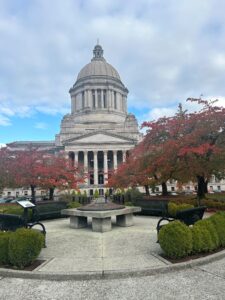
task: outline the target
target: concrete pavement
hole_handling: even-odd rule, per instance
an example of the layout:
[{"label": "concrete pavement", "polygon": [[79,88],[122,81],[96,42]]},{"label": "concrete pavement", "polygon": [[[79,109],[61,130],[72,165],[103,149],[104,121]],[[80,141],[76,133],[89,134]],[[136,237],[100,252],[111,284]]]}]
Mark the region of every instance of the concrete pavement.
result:
[{"label": "concrete pavement", "polygon": [[47,230],[47,248],[42,250],[40,257],[46,259],[46,263],[32,272],[0,270],[0,300],[19,299],[101,299],[225,299],[225,251],[206,258],[186,263],[173,265],[159,257],[161,251],[160,247],[156,242],[156,224],[159,218],[139,216],[135,218],[135,226],[125,228],[113,226],[113,230],[105,233],[95,233],[91,231],[91,227],[77,230],[69,228],[69,219],[63,219],[45,222]]}]

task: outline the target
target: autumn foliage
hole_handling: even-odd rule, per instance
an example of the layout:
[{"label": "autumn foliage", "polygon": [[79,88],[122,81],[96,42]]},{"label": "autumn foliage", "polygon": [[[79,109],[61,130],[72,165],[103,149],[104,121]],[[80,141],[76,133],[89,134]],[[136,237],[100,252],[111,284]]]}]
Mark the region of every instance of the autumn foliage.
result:
[{"label": "autumn foliage", "polygon": [[83,178],[80,176],[78,168],[74,166],[66,159],[62,155],[58,154],[57,155],[42,151],[31,146],[25,150],[15,151],[11,151],[7,149],[0,149],[0,165],[4,167],[1,175],[2,181],[2,187],[30,187],[33,201],[35,201],[35,191],[36,187],[41,187],[50,190],[50,198],[53,197],[54,188],[63,189],[77,189],[79,183],[83,182]]},{"label": "autumn foliage", "polygon": [[[198,189],[198,196],[201,198],[207,190],[207,184],[212,174],[223,177],[224,173],[225,157],[225,108],[216,106],[214,102],[200,99],[189,99],[187,100],[199,104],[200,110],[196,112],[189,113],[183,110],[181,104],[177,113],[171,117],[164,117],[157,120],[143,123],[142,127],[146,129],[146,134],[142,142],[135,147],[130,153],[129,158],[125,164],[119,168],[117,172],[110,180],[109,185],[119,186],[121,181],[122,186],[161,184],[163,188],[163,193],[167,194],[166,183],[169,179],[174,179],[182,183],[190,181],[196,182]],[[127,178],[122,180],[123,175]]]}]

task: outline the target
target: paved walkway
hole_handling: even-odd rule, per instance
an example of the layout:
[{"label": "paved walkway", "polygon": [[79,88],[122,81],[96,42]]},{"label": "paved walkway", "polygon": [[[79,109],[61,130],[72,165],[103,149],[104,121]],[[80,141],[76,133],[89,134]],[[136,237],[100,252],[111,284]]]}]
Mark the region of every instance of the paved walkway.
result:
[{"label": "paved walkway", "polygon": [[[102,233],[92,232],[90,223],[88,228],[80,229],[71,229],[69,226],[69,219],[65,219],[45,222],[47,233],[47,248],[43,249],[40,257],[49,260],[46,264],[38,269],[39,273],[72,274],[88,274],[86,273],[104,274],[121,271],[142,270],[148,268],[160,267],[169,263],[163,261],[158,255],[161,251],[159,244],[156,243],[156,226],[158,219],[157,217],[135,217],[135,226],[127,227],[120,227],[113,225],[112,231]],[[113,223],[116,221],[113,218]]]},{"label": "paved walkway", "polygon": [[48,299],[98,299],[102,300],[109,299],[187,299],[225,299],[225,252],[204,259],[182,264],[172,265],[160,257],[160,247],[156,242],[156,233],[155,229],[158,218],[140,216],[135,218],[135,226],[125,228],[113,226],[112,232],[100,233],[92,232],[90,227],[77,230],[69,228],[69,219],[63,219],[45,222],[47,230],[47,248],[42,250],[40,257],[47,259],[46,263],[33,272],[15,272],[11,273],[2,269],[0,271],[0,300],[16,299],[20,300],[33,299],[43,300]]}]

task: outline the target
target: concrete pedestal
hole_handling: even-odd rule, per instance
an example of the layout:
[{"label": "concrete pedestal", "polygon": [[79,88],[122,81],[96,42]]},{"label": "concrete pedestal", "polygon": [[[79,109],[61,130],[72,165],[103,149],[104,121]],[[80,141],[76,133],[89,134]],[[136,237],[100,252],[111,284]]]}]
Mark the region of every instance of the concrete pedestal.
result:
[{"label": "concrete pedestal", "polygon": [[111,223],[111,217],[106,217],[108,218],[101,218],[103,219],[97,218],[92,218],[92,230],[95,232],[104,232],[111,231],[112,226]]},{"label": "concrete pedestal", "polygon": [[124,215],[117,215],[116,218],[116,225],[124,227],[132,226],[134,225],[133,218],[133,214],[126,214]]},{"label": "concrete pedestal", "polygon": [[74,216],[70,216],[70,227],[73,228],[77,229],[87,227],[87,217]]}]

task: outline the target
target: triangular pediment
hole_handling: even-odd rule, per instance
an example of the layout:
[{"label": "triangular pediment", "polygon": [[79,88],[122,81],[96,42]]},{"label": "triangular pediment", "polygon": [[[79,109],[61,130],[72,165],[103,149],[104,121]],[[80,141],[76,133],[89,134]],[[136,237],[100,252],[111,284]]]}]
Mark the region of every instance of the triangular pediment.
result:
[{"label": "triangular pediment", "polygon": [[94,132],[79,136],[79,137],[72,138],[68,140],[64,141],[64,145],[87,144],[125,144],[123,143],[129,144],[133,144],[135,140],[125,137],[119,135],[106,132],[97,131],[99,132]]}]

